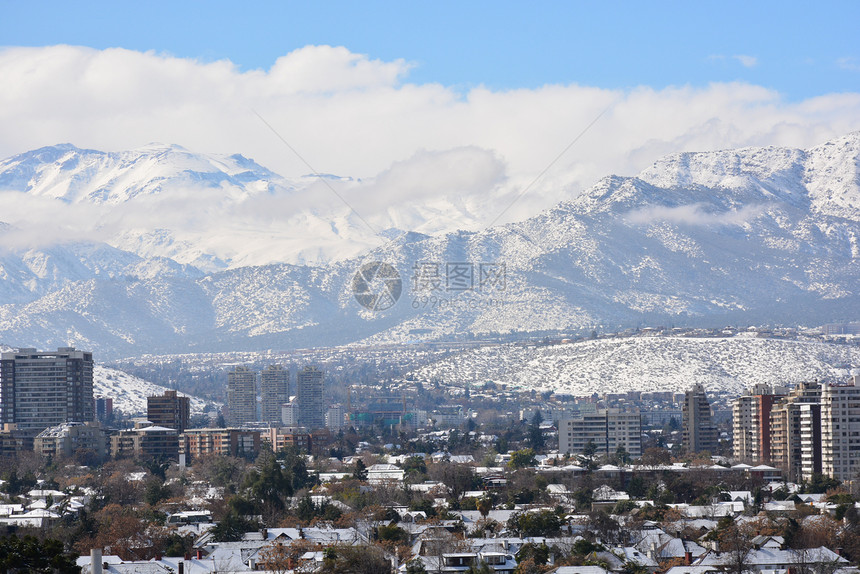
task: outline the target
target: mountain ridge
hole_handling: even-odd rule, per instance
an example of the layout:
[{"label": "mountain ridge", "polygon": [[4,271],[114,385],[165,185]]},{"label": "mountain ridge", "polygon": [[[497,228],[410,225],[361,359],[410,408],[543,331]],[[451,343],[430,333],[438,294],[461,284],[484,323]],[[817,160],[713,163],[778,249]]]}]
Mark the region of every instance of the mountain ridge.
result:
[{"label": "mountain ridge", "polygon": [[[6,305],[0,305],[0,336],[7,343],[24,340],[28,346],[90,345],[113,357],[151,352],[279,348],[394,342],[489,333],[644,326],[658,324],[709,326],[716,324],[818,324],[860,318],[860,175],[860,133],[853,133],[807,150],[760,148],[669,155],[634,177],[608,176],[583,193],[527,219],[475,232],[461,231],[431,236],[408,233],[359,255],[312,266],[281,263],[203,270],[162,257],[143,257],[118,249],[88,247],[106,259],[95,263],[83,245],[52,254],[66,265],[49,274],[43,251],[5,256],[0,262]],[[383,260],[397,270],[403,284],[399,301],[388,310],[371,311],[360,306],[353,295],[354,277],[364,263]],[[452,290],[443,282],[430,294],[415,289],[423,265],[437,265],[436,272],[458,263],[471,265],[471,270],[504,266],[504,288]],[[29,270],[18,278],[14,270]]]}]

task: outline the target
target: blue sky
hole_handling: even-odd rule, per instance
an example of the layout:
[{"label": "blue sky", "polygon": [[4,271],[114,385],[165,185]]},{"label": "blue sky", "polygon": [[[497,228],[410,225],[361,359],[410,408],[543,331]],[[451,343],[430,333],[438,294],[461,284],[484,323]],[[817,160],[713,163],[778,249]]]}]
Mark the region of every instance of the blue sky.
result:
[{"label": "blue sky", "polygon": [[162,53],[209,62],[227,58],[242,70],[269,69],[279,57],[307,45],[345,46],[352,52],[387,61],[403,59],[413,65],[408,74],[409,82],[439,83],[461,92],[480,85],[498,90],[539,87],[545,84],[575,84],[614,89],[692,85],[740,81],[775,90],[788,101],[860,89],[860,42],[857,37],[860,1],[814,3],[768,2],[513,2],[174,2],[31,2],[14,0],[5,2],[0,27],[0,46],[80,45],[100,49],[117,47]]}]

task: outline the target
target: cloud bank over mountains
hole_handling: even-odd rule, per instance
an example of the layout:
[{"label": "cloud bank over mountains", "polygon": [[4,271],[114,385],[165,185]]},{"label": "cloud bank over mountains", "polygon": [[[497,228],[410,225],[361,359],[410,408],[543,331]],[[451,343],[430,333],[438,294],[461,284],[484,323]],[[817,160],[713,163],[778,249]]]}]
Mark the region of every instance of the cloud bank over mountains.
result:
[{"label": "cloud bank over mountains", "polygon": [[[250,225],[277,225],[299,210],[310,209],[320,218],[342,228],[358,216],[377,231],[390,227],[431,233],[461,229],[478,230],[491,223],[524,189],[530,188],[501,221],[519,220],[581,192],[607,173],[634,175],[667,153],[771,145],[805,148],[860,128],[860,93],[830,94],[792,103],[763,87],[739,83],[617,90],[571,84],[502,91],[479,86],[463,90],[445,85],[409,83],[412,62],[375,60],[341,47],[308,46],[279,58],[270,69],[242,71],[229,61],[202,62],[159,53],[60,45],[37,48],[0,49],[0,158],[61,142],[107,151],[134,149],[156,140],[214,154],[240,153],[292,181],[297,192],[279,190],[232,203],[202,198],[191,188],[186,201],[175,193],[175,210],[159,204],[159,216],[192,228],[217,226],[229,218],[241,217]],[[67,220],[99,222],[97,227],[124,226],[147,206],[134,205],[134,213],[90,214],[91,205],[72,208],[41,197],[38,205],[20,206],[16,225],[20,242],[27,243],[27,231],[64,216]],[[53,233],[72,239],[98,238],[99,230],[64,230],[52,225]],[[554,159],[597,117],[596,123],[554,164]],[[350,178],[301,180],[313,171]],[[3,206],[15,204],[17,199],[1,189]],[[351,213],[332,191],[336,191],[356,213]]]}]

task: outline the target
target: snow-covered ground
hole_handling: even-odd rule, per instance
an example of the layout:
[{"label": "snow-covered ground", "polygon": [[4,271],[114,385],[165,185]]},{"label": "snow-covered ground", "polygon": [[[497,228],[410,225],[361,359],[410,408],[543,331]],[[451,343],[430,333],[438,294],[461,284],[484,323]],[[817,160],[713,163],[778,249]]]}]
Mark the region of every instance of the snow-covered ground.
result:
[{"label": "snow-covered ground", "polygon": [[508,345],[477,348],[420,368],[414,372],[418,380],[437,380],[456,385],[482,384],[487,381],[577,395],[635,390],[644,391],[684,391],[697,382],[709,389],[740,393],[755,383],[783,384],[815,380],[840,380],[848,376],[850,367],[860,366],[860,348],[835,343],[742,337],[720,338],[654,337],[630,337],[615,339],[604,339],[549,346],[528,346]]}]

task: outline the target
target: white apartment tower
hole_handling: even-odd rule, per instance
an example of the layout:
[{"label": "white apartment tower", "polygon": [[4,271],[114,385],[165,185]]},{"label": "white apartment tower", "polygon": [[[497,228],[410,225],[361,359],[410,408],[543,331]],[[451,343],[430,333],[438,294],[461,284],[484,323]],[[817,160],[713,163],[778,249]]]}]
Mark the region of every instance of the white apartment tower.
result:
[{"label": "white apartment tower", "polygon": [[641,417],[638,409],[626,409],[611,408],[601,409],[592,413],[584,413],[580,416],[559,421],[559,453],[582,453],[589,442],[595,445],[597,454],[614,455],[620,445],[633,458],[641,457]]},{"label": "white apartment tower", "polygon": [[257,421],[256,387],[257,373],[244,366],[240,366],[233,371],[228,372],[227,399],[228,414],[227,421],[229,426],[239,426],[246,423]]},{"label": "white apartment tower", "polygon": [[821,453],[823,474],[841,481],[854,481],[860,469],[860,386],[856,386],[853,381],[848,384],[832,384],[823,386],[821,397]]},{"label": "white apartment tower", "polygon": [[289,400],[289,371],[281,365],[268,365],[261,373],[260,381],[261,399],[261,420],[270,423],[280,423],[282,416],[282,405]]}]

